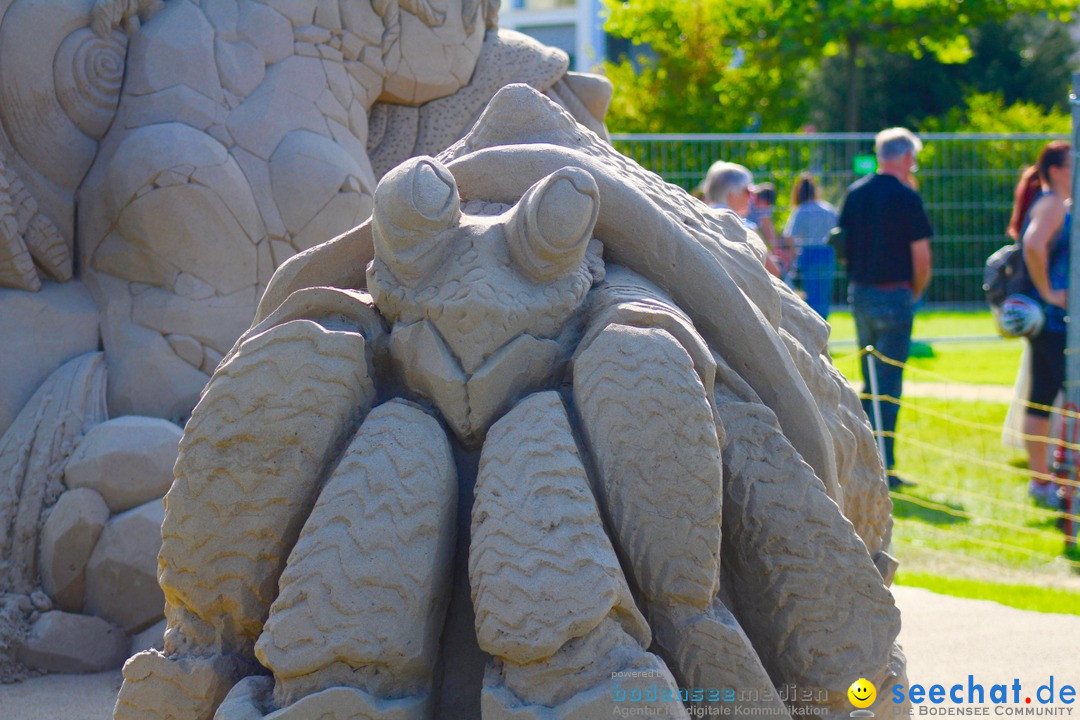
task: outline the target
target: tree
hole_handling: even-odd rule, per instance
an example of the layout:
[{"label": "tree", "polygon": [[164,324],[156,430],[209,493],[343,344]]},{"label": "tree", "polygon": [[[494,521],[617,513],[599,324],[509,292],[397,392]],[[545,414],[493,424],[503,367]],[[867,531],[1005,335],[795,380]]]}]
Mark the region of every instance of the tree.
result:
[{"label": "tree", "polygon": [[[881,48],[868,49],[861,53],[861,86],[858,130],[873,130],[897,124],[928,129],[927,120],[961,110],[969,98],[992,94],[997,96],[1002,109],[1018,104],[1035,104],[1045,113],[1053,109],[1065,111],[1070,77],[1071,58],[1077,53],[1077,47],[1063,24],[1038,16],[1017,16],[1004,23],[991,23],[966,31],[972,52],[972,58],[966,63],[944,63],[930,55],[917,58],[889,53]],[[810,85],[821,100],[811,108],[810,119],[818,128],[844,128],[846,86],[843,77],[844,57],[825,58],[819,69],[812,73]],[[953,113],[952,125],[960,117]]]},{"label": "tree", "polygon": [[966,97],[963,104],[955,107],[939,118],[929,118],[923,129],[929,132],[993,133],[1017,133],[1022,132],[1068,134],[1072,126],[1071,113],[1055,108],[1047,109],[1037,103],[1020,100],[1007,105],[1003,93],[986,93],[974,93]]},{"label": "tree", "polygon": [[605,0],[610,13],[607,28],[613,35],[634,41],[643,51],[606,67],[619,92],[612,108],[612,127],[626,131],[708,131],[749,129],[757,123],[777,131],[797,128],[807,117],[808,76],[828,58],[838,58],[844,107],[843,130],[860,129],[862,75],[867,53],[877,50],[916,61],[930,57],[944,64],[962,64],[973,56],[969,32],[978,26],[1004,22],[1015,15],[1038,13],[1057,20],[1068,20],[1076,0],[710,0]]},{"label": "tree", "polygon": [[637,49],[617,63],[606,63],[606,73],[618,89],[609,115],[616,130],[634,132],[707,132],[748,130],[764,124],[771,128],[793,129],[790,119],[805,112],[799,88],[788,83],[789,63],[781,48],[781,37],[767,32],[766,3],[759,0],[639,0],[628,3],[605,0],[610,13],[605,29],[614,36],[632,40]]}]

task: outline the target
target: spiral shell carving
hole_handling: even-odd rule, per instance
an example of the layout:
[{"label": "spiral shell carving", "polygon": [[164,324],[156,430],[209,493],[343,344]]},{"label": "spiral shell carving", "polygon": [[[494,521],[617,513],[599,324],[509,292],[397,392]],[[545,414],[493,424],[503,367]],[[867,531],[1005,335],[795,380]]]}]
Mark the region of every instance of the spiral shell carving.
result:
[{"label": "spiral shell carving", "polygon": [[94,159],[98,145],[116,114],[123,77],[127,38],[118,31],[99,39],[89,28],[94,0],[69,0],[45,2],[38,0],[0,0],[0,178],[0,286],[31,290],[40,288],[39,274],[60,281],[71,279],[74,194]]},{"label": "spiral shell carving", "polygon": [[94,139],[101,139],[108,129],[118,105],[124,72],[126,47],[126,35],[114,30],[107,38],[101,38],[88,28],[82,28],[70,34],[58,49],[54,65],[54,79],[58,100],[65,111],[79,129]]},{"label": "spiral shell carving", "polygon": [[100,108],[103,102],[115,109],[119,94],[118,77],[122,72],[126,38],[116,32],[95,44],[90,26],[93,0],[66,0],[62,2],[41,2],[37,0],[16,0],[10,4],[0,23],[0,112],[11,162],[17,163],[24,181],[40,201],[59,188],[73,195],[97,154],[98,139],[111,121]]}]

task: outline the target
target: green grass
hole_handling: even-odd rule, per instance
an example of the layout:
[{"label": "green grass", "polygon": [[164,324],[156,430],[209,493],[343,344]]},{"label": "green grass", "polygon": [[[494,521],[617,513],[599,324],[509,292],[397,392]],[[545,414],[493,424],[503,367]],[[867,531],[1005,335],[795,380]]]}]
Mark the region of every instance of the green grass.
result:
[{"label": "green grass", "polygon": [[[905,373],[905,382],[940,383],[950,381],[958,383],[1013,386],[1020,363],[1023,346],[1021,341],[1000,339],[995,341],[949,342],[935,342],[930,345],[930,354],[923,352],[921,357],[913,353],[909,360],[909,368]],[[858,355],[853,346],[834,349],[834,364],[848,378],[861,382]]]},{"label": "green grass", "polygon": [[[901,411],[897,434],[897,473],[920,483],[894,496],[895,538],[901,542],[932,546],[971,557],[996,560],[1018,568],[1042,565],[1061,552],[1064,543],[1051,515],[1036,509],[1026,497],[1027,477],[1024,452],[1001,446],[1000,432],[1008,406],[998,403],[945,401],[932,398],[911,398]],[[1000,544],[1016,548],[1008,551]],[[967,423],[987,426],[974,428]]]},{"label": "green grass", "polygon": [[896,584],[911,587],[919,587],[941,594],[959,597],[993,601],[1010,607],[1047,613],[1080,614],[1080,593],[1071,591],[1030,585],[1004,584],[968,579],[944,577],[924,573],[902,570],[897,573]]},{"label": "green grass", "polygon": [[[950,594],[991,599],[1012,597],[1011,605],[1028,609],[1061,612],[1071,597],[1072,612],[1080,615],[1080,554],[1064,555],[1064,538],[1052,513],[1037,508],[1026,496],[1028,477],[1024,452],[1002,446],[999,435],[1008,406],[1002,403],[949,401],[933,398],[909,398],[901,411],[897,433],[897,473],[919,484],[893,493],[893,553],[901,562],[901,581],[937,590],[952,581]],[[1043,600],[1036,600],[1037,592],[1009,591],[1008,586],[1037,588],[1041,585],[1056,588]],[[938,578],[933,588],[925,578]]]},{"label": "green grass", "polygon": [[[1026,496],[1028,477],[1025,452],[1001,445],[1001,430],[1007,410],[1004,393],[975,389],[977,399],[947,400],[933,390],[938,383],[1010,386],[1014,383],[1023,348],[1022,341],[997,339],[993,320],[989,312],[937,312],[917,314],[913,335],[916,340],[904,382],[926,384],[917,392],[906,393],[897,431],[897,474],[919,483],[892,494],[894,525],[892,553],[901,563],[896,583],[962,597],[991,600],[1027,610],[1080,614],[1080,553],[1065,554],[1064,541],[1053,514],[1037,508]],[[854,339],[854,324],[849,313],[831,315],[834,363],[848,377],[862,382],[855,345],[841,342]]]},{"label": "green grass", "polygon": [[932,344],[932,355],[928,357],[912,357],[910,363],[913,371],[910,375],[910,379],[917,382],[941,382],[940,376],[965,383],[1005,385],[1010,386],[1014,384],[1021,359],[1024,341],[1000,339],[995,341],[985,342],[936,342]]},{"label": "green grass", "polygon": [[[1023,348],[1023,341],[999,338],[990,311],[974,312],[940,312],[918,313],[913,331],[914,343],[909,361],[910,371],[904,375],[906,380],[917,382],[944,382],[944,377],[955,382],[1012,386],[1015,380]],[[860,379],[856,349],[851,343],[855,338],[854,321],[849,313],[834,313],[830,317],[835,365],[848,377]],[[935,338],[965,338],[982,338],[968,341],[958,340],[930,341]]]},{"label": "green grass", "polygon": [[[915,317],[913,337],[917,338],[991,337],[999,335],[989,310],[979,311],[930,311],[918,312]],[[849,312],[835,312],[830,314],[829,321],[832,326],[832,339],[842,341],[855,341],[854,320]]]}]

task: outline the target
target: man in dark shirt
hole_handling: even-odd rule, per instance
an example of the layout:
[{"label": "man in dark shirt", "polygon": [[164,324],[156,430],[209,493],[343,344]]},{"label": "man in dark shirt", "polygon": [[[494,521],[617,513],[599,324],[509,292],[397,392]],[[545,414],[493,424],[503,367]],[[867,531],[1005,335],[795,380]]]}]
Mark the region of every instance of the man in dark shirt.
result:
[{"label": "man in dark shirt", "polygon": [[[894,473],[894,436],[902,385],[902,372],[909,353],[913,319],[913,307],[929,281],[931,269],[930,241],[932,229],[918,193],[911,188],[917,153],[921,150],[921,142],[905,128],[891,128],[878,134],[875,140],[878,163],[878,173],[860,179],[849,187],[839,219],[839,227],[843,230],[849,282],[849,297],[860,347],[873,346],[876,351],[896,364],[873,358],[880,404],[880,428],[870,400],[863,400],[863,405],[873,425],[882,437],[883,460],[888,471],[890,487],[895,488],[905,483]],[[872,394],[869,354],[863,354],[864,396]]]}]

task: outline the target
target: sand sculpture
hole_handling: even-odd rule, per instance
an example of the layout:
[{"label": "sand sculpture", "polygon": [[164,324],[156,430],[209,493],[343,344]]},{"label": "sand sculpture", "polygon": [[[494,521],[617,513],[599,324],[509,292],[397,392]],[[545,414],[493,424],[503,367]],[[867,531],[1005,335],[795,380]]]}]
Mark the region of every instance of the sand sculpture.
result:
[{"label": "sand sculpture", "polygon": [[[783,715],[807,709],[846,716],[846,685],[861,675],[881,686],[904,675],[891,582],[889,500],[859,403],[827,360],[827,327],[761,269],[763,248],[728,215],[714,213],[617,154],[603,140],[604,84],[566,71],[565,55],[494,28],[495,0],[64,0],[0,0],[0,333],[12,343],[0,391],[0,669],[21,642],[25,661],[70,671],[93,670],[162,638],[159,611],[165,599],[164,651],[141,651],[126,664],[118,718],[607,718],[618,701],[682,717],[700,701],[663,700],[680,688],[746,690],[731,701]],[[179,428],[202,391],[184,436],[165,515],[160,505]],[[355,225],[374,209],[374,218],[327,244],[315,244]]]},{"label": "sand sculpture", "polygon": [[[567,73],[567,56],[519,34],[495,29],[498,0],[0,0],[0,495],[0,680],[17,650],[29,664],[55,669],[98,669],[120,661],[140,632],[153,634],[164,602],[156,581],[156,549],[142,530],[161,522],[160,498],[168,487],[181,430],[165,420],[184,421],[221,358],[247,327],[274,269],[291,256],[357,225],[370,214],[376,181],[411,155],[438,153],[463,135],[499,87],[523,81],[555,99],[598,133],[611,88],[604,80]],[[100,619],[115,630],[97,657],[60,657],[55,649],[73,649],[66,636],[107,636]],[[33,621],[30,650],[18,648],[25,620]],[[122,588],[128,606],[107,597],[109,588]]]},{"label": "sand sculpture", "polygon": [[[115,719],[468,718],[610,718],[616,702],[680,718],[709,698],[679,700],[679,687],[738,691],[728,703],[786,716],[810,711],[837,718],[850,712],[845,690],[860,675],[880,686],[907,681],[896,640],[900,617],[887,588],[894,565],[887,554],[891,507],[871,434],[856,398],[827,358],[827,325],[763,269],[764,247],[728,213],[712,210],[626,159],[548,99],[525,85],[501,89],[465,138],[437,156],[409,159],[386,174],[375,191],[373,219],[284,263],[269,284],[254,322],[219,365],[186,427],[164,521],[158,575],[168,603],[164,652],[146,651],[127,661]],[[882,692],[877,716],[896,709]]]}]

